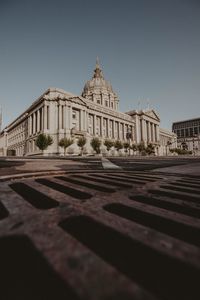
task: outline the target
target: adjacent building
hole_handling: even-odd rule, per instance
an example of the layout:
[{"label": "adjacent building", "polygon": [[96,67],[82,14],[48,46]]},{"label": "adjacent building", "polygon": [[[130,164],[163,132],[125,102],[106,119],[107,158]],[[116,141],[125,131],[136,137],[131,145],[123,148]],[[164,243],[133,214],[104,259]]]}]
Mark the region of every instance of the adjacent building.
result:
[{"label": "adjacent building", "polygon": [[[18,156],[37,155],[63,155],[63,150],[59,145],[59,140],[64,137],[73,138],[74,142],[68,149],[68,153],[73,154],[78,154],[80,150],[75,141],[82,136],[86,137],[87,141],[84,150],[85,154],[89,154],[93,151],[89,143],[93,137],[98,137],[103,141],[106,139],[119,140],[126,142],[128,132],[132,143],[138,144],[142,142],[145,144],[151,143],[155,145],[156,155],[163,155],[163,145],[159,142],[165,137],[165,143],[170,140],[174,142],[175,134],[171,132],[167,132],[160,129],[160,118],[154,110],[143,111],[145,110],[138,111],[134,110],[124,113],[118,111],[119,100],[110,83],[104,77],[98,61],[97,62],[92,79],[86,82],[81,96],[72,94],[61,89],[55,88],[50,88],[43,93],[30,107],[11,123],[1,132],[0,139],[0,147],[1,155],[14,155]],[[35,144],[37,137],[41,133],[50,134],[55,142],[42,153]],[[105,151],[104,145],[101,151]]]},{"label": "adjacent building", "polygon": [[200,118],[194,118],[196,119],[191,119],[175,122],[172,125],[172,130],[177,136],[177,143],[178,147],[183,149],[188,150],[193,152],[193,154],[200,155]]}]

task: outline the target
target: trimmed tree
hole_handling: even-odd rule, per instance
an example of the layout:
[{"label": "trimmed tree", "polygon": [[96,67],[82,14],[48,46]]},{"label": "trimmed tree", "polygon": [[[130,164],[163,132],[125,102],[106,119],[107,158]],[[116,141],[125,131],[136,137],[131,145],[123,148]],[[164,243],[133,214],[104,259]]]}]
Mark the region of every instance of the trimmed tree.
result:
[{"label": "trimmed tree", "polygon": [[42,133],[40,134],[39,134],[35,142],[36,146],[43,152],[44,149],[45,151],[48,147],[49,146],[52,144],[53,144],[53,139],[50,135],[46,135]]},{"label": "trimmed tree", "polygon": [[100,154],[101,151],[100,150],[101,142],[99,138],[98,137],[94,137],[91,141],[90,143],[94,151],[98,154]]},{"label": "trimmed tree", "polygon": [[137,151],[137,145],[136,144],[132,144],[131,148],[133,151],[133,152]]},{"label": "trimmed tree", "polygon": [[148,144],[146,148],[146,150],[145,150],[148,155],[155,154],[155,146],[152,144]]},{"label": "trimmed tree", "polygon": [[137,148],[140,154],[145,155],[146,153],[146,148],[143,142],[141,142],[141,143],[137,145]]},{"label": "trimmed tree", "polygon": [[112,147],[114,146],[114,142],[111,140],[107,139],[104,141],[104,145],[105,145],[108,152],[109,152]]},{"label": "trimmed tree", "polygon": [[87,141],[85,137],[79,137],[78,142],[77,140],[77,145],[80,147],[81,151],[81,156],[83,153],[83,147],[85,146],[86,142]]},{"label": "trimmed tree", "polygon": [[123,148],[123,145],[121,141],[120,140],[116,140],[118,141],[115,141],[114,146],[117,151],[118,153],[119,151],[119,150]]},{"label": "trimmed tree", "polygon": [[62,138],[59,142],[59,146],[63,148],[64,148],[64,155],[66,155],[66,150],[69,146],[73,144],[73,139],[68,138],[64,137],[66,138]]},{"label": "trimmed tree", "polygon": [[123,146],[125,150],[126,155],[128,151],[129,146],[130,147],[129,143],[125,142],[123,145]]}]

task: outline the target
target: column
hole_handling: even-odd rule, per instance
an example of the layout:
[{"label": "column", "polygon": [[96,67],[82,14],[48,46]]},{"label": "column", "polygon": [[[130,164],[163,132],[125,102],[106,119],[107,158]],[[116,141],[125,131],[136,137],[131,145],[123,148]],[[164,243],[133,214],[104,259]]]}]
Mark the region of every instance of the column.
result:
[{"label": "column", "polygon": [[103,117],[101,115],[100,120],[100,131],[101,129],[100,133],[101,131],[101,137],[103,137]]},{"label": "column", "polygon": [[62,127],[62,107],[59,103],[58,105],[58,129],[60,130]]},{"label": "column", "polygon": [[85,131],[88,132],[89,132],[89,126],[88,122],[89,116],[87,111],[85,111],[84,113],[85,117],[85,120],[84,118],[85,122]]},{"label": "column", "polygon": [[157,125],[155,126],[156,134],[156,141],[159,142],[159,126]]},{"label": "column", "polygon": [[93,115],[93,135],[96,136],[96,115]]},{"label": "column", "polygon": [[115,123],[117,124],[117,137],[120,141],[120,123],[119,122]]},{"label": "column", "polygon": [[73,128],[72,127],[72,108],[70,105],[68,108],[68,121],[69,129]]},{"label": "column", "polygon": [[48,106],[44,105],[43,110],[43,117],[44,115],[43,120],[43,130],[46,130],[47,128],[47,107]]},{"label": "column", "polygon": [[83,112],[84,114],[83,110],[80,110],[80,130],[83,131],[84,129],[84,122],[83,117],[84,115]]},{"label": "column", "polygon": [[33,113],[33,135],[35,132],[35,127],[36,129],[35,125],[36,125],[35,113]]},{"label": "column", "polygon": [[155,143],[155,134],[154,127],[154,123],[152,123],[152,142]]},{"label": "column", "polygon": [[105,125],[106,138],[110,137],[109,136],[108,125],[108,119],[108,118],[104,120],[106,120]]},{"label": "column", "polygon": [[146,134],[145,129],[145,120],[141,119],[141,138],[142,142],[145,142],[146,140],[146,135],[145,132]]},{"label": "column", "polygon": [[122,139],[125,140],[125,123],[123,123],[122,126]]},{"label": "column", "polygon": [[28,131],[30,136],[32,133],[32,118],[31,114],[28,118],[28,123],[29,129],[30,130]]},{"label": "column", "polygon": [[37,131],[38,133],[41,129],[40,128],[40,111],[39,110],[35,113],[37,113]]}]

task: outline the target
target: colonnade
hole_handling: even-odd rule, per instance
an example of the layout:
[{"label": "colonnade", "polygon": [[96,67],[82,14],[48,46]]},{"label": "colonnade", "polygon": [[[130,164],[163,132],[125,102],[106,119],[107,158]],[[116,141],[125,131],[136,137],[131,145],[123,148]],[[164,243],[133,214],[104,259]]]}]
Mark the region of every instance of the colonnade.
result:
[{"label": "colonnade", "polygon": [[105,138],[118,139],[122,140],[126,140],[126,134],[130,129],[133,139],[134,133],[134,126],[129,123],[121,121],[122,120],[118,121],[116,119],[108,118],[102,115],[99,115],[90,113],[89,115],[90,123],[88,124],[89,132],[92,135],[99,136]]},{"label": "colonnade", "polygon": [[156,124],[150,121],[143,119],[141,119],[140,127],[141,133],[141,141],[143,141],[149,143],[157,143],[159,140],[159,125]]}]

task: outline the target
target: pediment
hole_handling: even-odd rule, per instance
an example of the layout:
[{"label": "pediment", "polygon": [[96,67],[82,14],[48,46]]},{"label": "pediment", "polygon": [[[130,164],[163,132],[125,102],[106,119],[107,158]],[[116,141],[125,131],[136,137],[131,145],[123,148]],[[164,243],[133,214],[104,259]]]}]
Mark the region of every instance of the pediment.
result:
[{"label": "pediment", "polygon": [[145,114],[146,115],[158,121],[160,121],[160,119],[157,113],[153,110],[148,110],[150,111],[146,111]]},{"label": "pediment", "polygon": [[68,100],[70,100],[75,103],[77,104],[86,106],[87,104],[81,97],[77,96],[73,97],[69,97]]}]

